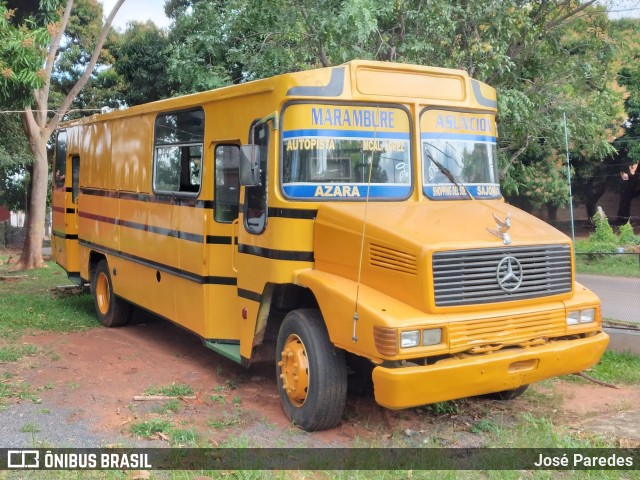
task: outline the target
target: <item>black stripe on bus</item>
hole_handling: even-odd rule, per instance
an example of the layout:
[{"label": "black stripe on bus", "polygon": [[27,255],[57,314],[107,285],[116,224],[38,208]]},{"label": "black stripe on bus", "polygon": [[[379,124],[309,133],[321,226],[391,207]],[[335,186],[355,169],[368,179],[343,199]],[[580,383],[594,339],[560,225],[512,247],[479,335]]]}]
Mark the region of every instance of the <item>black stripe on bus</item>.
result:
[{"label": "black stripe on bus", "polygon": [[228,285],[232,286],[237,285],[237,280],[235,277],[213,276],[204,276],[158,262],[130,254],[125,253],[108,247],[84,240],[80,240],[80,245],[105,253],[125,259],[144,266],[168,273],[184,279],[192,281],[199,284]]},{"label": "black stripe on bus", "polygon": [[76,213],[76,209],[74,208],[67,208],[66,211],[66,213],[70,214],[74,214]]},{"label": "black stripe on bus", "polygon": [[238,288],[238,296],[258,303],[261,303],[262,297],[262,295],[258,293],[249,290]]},{"label": "black stripe on bus", "polygon": [[182,231],[148,225],[104,216],[81,212],[79,215],[80,217],[99,221],[138,230],[148,232],[198,243],[202,243],[204,238],[202,235],[184,232]]},{"label": "black stripe on bus", "polygon": [[301,219],[314,220],[317,215],[317,210],[313,209],[303,209],[281,208],[268,208],[268,217],[275,217],[295,219]]},{"label": "black stripe on bus", "polygon": [[55,237],[72,240],[77,240],[79,235],[75,234],[66,234],[62,232],[56,231],[55,230],[51,232]]},{"label": "black stripe on bus", "polygon": [[231,245],[232,241],[231,237],[229,236],[219,236],[207,235],[206,239],[206,243],[208,244],[215,245]]},{"label": "black stripe on bus", "polygon": [[80,191],[85,195],[96,196],[126,200],[182,206],[194,208],[213,208],[214,204],[213,200],[197,200],[196,198],[177,195],[161,195],[141,193],[117,191],[111,190],[103,190],[88,188],[84,188]]},{"label": "black stripe on bus", "polygon": [[[100,196],[110,198],[138,201],[152,203],[168,204],[195,208],[214,209],[215,204],[215,200],[197,200],[193,198],[168,195],[158,195],[107,190],[101,190],[88,188],[84,188],[80,190],[84,195]],[[268,210],[268,217],[274,217],[296,219],[305,219],[312,220],[316,218],[317,214],[317,209],[311,209],[277,208],[271,206]]]},{"label": "black stripe on bus", "polygon": [[299,261],[314,262],[314,257],[313,252],[279,250],[243,244],[239,244],[239,253],[248,254],[275,260]]}]

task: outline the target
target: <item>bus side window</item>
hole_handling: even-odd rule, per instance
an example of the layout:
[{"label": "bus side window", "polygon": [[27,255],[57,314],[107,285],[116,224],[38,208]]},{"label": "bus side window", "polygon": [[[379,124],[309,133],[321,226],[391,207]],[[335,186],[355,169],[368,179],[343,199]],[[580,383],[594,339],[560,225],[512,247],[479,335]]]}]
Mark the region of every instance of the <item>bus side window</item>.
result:
[{"label": "bus side window", "polygon": [[250,143],[255,143],[260,149],[260,185],[248,187],[246,186],[244,212],[244,218],[245,228],[249,233],[258,234],[262,233],[266,227],[267,211],[267,171],[269,144],[269,138],[270,128],[268,124],[264,123],[252,128],[253,134],[253,141],[251,141],[252,134],[250,137]]},{"label": "bus side window", "polygon": [[215,150],[215,181],[214,204],[214,217],[216,221],[226,223],[231,222],[237,218],[239,211],[239,193],[240,189],[239,180],[239,168],[240,148],[236,145],[218,145]]},{"label": "bus side window", "polygon": [[54,185],[56,189],[64,188],[65,183],[66,171],[67,140],[66,130],[65,132],[64,130],[59,132],[57,136],[55,160],[54,177]]},{"label": "bus side window", "polygon": [[79,156],[76,155],[72,157],[72,201],[74,204],[77,203],[77,199],[79,191],[79,178],[80,160]]},{"label": "bus side window", "polygon": [[158,115],[155,124],[154,153],[154,192],[161,193],[174,193],[197,194],[200,189],[201,183],[204,127],[204,113],[202,109],[197,109]]}]

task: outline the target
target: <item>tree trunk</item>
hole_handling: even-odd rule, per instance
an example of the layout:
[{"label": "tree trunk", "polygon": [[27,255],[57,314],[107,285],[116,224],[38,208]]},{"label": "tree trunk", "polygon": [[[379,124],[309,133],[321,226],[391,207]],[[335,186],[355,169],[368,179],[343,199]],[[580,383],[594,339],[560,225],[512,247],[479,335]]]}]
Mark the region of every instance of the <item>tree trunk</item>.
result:
[{"label": "tree trunk", "polygon": [[20,259],[12,268],[12,270],[19,270],[45,267],[42,251],[45,229],[46,205],[48,182],[47,140],[40,135],[35,138],[31,136],[30,141],[31,149],[34,155],[34,162],[32,167],[31,194],[29,198],[28,213],[26,221],[27,232],[23,249]]}]

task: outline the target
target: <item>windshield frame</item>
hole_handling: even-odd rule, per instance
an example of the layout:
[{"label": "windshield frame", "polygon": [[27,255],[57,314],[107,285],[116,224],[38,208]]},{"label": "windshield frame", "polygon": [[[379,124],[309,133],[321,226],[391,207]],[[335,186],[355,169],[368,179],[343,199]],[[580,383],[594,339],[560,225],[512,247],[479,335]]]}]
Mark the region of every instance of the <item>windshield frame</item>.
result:
[{"label": "windshield frame", "polygon": [[[322,202],[326,201],[339,202],[345,201],[352,202],[374,201],[387,202],[398,202],[405,201],[413,195],[416,183],[414,144],[415,129],[414,124],[414,119],[408,106],[393,102],[388,103],[326,100],[319,97],[307,100],[294,100],[286,102],[283,106],[280,113],[279,145],[278,186],[281,195],[288,201],[313,202]],[[330,194],[326,196],[291,196],[285,190],[284,176],[286,144],[285,131],[305,130],[295,127],[290,130],[285,130],[287,108],[297,105],[309,105],[323,107],[377,108],[401,110],[406,117],[408,126],[408,139],[400,139],[407,144],[406,162],[409,168],[409,184],[389,184],[386,188],[390,190],[396,185],[398,189],[403,189],[401,196],[383,197],[371,195],[367,198],[367,192],[375,186],[382,184],[371,181],[370,187],[368,182],[352,182],[346,183],[330,182],[309,182],[308,184],[314,186],[357,186],[362,190],[359,196],[334,196]],[[394,139],[389,132],[380,132],[382,137],[375,139],[381,141]],[[340,130],[340,127],[332,127],[331,130]],[[345,132],[353,132],[353,130],[344,129]],[[352,140],[358,140],[357,136]]]},{"label": "windshield frame", "polygon": [[[499,178],[497,132],[496,115],[494,111],[475,109],[449,108],[442,106],[427,106],[422,109],[418,117],[419,152],[420,182],[422,193],[427,199],[436,201],[457,200],[473,200],[478,199],[487,200],[503,198]],[[492,144],[495,153],[494,162],[494,172],[496,183],[484,182],[480,183],[466,182],[456,174],[449,171],[454,177],[455,182],[436,184],[442,187],[443,194],[439,195],[430,194],[427,188],[436,185],[425,182],[426,172],[427,167],[425,158],[424,145],[425,140],[424,135],[438,135],[435,131],[423,130],[422,121],[424,115],[431,111],[448,112],[454,114],[492,116],[493,135],[484,132],[475,134],[448,131],[442,132],[440,140],[445,140],[457,142],[467,142],[472,141],[477,143]],[[439,138],[431,138],[427,140],[433,140]]]}]

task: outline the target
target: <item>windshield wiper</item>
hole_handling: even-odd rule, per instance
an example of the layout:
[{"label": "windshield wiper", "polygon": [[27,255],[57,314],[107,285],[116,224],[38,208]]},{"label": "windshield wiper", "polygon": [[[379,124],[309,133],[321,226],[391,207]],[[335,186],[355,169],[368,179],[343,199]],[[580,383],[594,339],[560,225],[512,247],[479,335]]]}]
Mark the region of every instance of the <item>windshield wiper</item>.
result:
[{"label": "windshield wiper", "polygon": [[452,172],[446,167],[432,156],[431,153],[427,152],[427,157],[432,163],[436,165],[442,174],[452,183],[457,186],[459,190],[463,190],[471,200],[475,200],[474,196],[470,192],[464,183],[460,182]]}]

